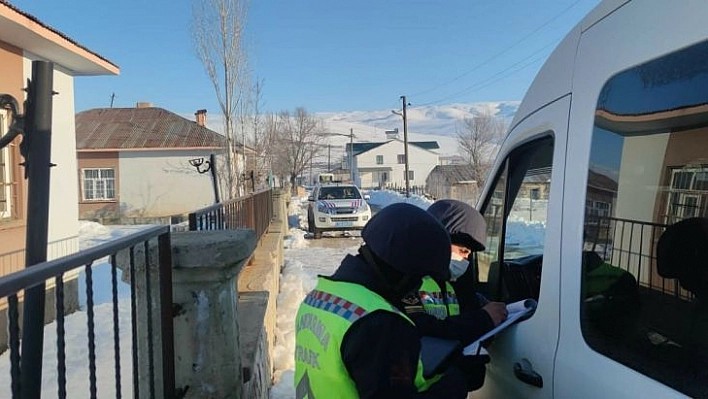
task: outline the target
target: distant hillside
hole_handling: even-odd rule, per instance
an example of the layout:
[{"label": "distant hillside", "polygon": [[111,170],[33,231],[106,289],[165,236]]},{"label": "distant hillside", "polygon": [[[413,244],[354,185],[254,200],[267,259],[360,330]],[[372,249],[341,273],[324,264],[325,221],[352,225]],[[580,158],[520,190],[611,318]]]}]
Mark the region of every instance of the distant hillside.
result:
[{"label": "distant hillside", "polygon": [[[457,154],[456,131],[458,125],[466,117],[471,117],[486,111],[505,119],[510,122],[519,105],[518,101],[492,102],[465,104],[456,104],[418,107],[412,106],[407,109],[409,141],[418,141],[437,140],[441,147],[440,152],[443,156]],[[393,114],[390,109],[377,111],[357,111],[333,113],[317,113],[319,117],[323,118],[329,131],[339,133],[348,134],[350,129],[354,129],[355,141],[375,142],[385,140],[385,131],[398,128],[401,140],[403,136],[403,125],[401,116]],[[330,142],[333,146],[332,150],[334,154],[335,146],[343,146],[349,138],[338,136],[332,136]],[[341,148],[336,153],[341,154]]]},{"label": "distant hillside", "polygon": [[[516,101],[491,102],[464,104],[456,104],[429,106],[412,106],[407,109],[409,141],[424,141],[437,140],[440,146],[439,154],[444,155],[453,155],[458,154],[456,138],[457,126],[466,117],[471,117],[486,111],[490,111],[494,114],[511,122],[520,102]],[[391,109],[374,111],[356,111],[333,113],[316,113],[324,121],[328,132],[347,134],[353,129],[355,142],[377,142],[385,140],[385,130],[399,129],[399,138],[403,139],[403,125],[401,116],[393,114]],[[341,158],[344,152],[344,147],[349,141],[348,137],[332,135],[327,142],[331,145],[330,151],[324,150],[316,161],[320,163],[326,163],[328,158],[332,164]],[[207,120],[209,128],[222,134],[223,126],[223,117],[218,114],[210,114]],[[194,119],[193,115],[181,115],[188,119]]]}]

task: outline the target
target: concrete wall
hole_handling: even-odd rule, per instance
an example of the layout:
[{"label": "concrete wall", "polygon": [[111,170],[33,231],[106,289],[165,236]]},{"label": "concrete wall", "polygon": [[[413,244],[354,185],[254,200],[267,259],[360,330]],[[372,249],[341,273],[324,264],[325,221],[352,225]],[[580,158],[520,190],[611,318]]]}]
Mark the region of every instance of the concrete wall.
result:
[{"label": "concrete wall", "polygon": [[[53,76],[53,90],[59,94],[53,95],[52,116],[52,125],[51,162],[57,165],[51,168],[50,185],[50,196],[48,238],[50,242],[71,239],[75,241],[75,245],[67,248],[68,252],[56,253],[47,252],[48,260],[78,251],[78,183],[75,177],[77,168],[75,131],[74,86],[73,77],[55,63],[55,70]],[[26,52],[23,66],[25,79],[31,79],[32,73],[32,60],[38,58]]]},{"label": "concrete wall", "polygon": [[121,151],[119,158],[120,180],[120,206],[123,217],[158,217],[186,213],[213,204],[214,198],[212,182],[210,173],[199,174],[196,169],[189,164],[189,160],[195,158],[209,159],[210,150],[194,150]]},{"label": "concrete wall", "polygon": [[[267,393],[271,384],[273,369],[273,355],[275,343],[275,332],[277,317],[277,298],[279,291],[279,279],[281,270],[284,264],[283,240],[288,230],[286,201],[289,196],[286,192],[275,192],[273,194],[274,217],[267,231],[258,244],[250,261],[242,270],[238,279],[238,289],[240,301],[246,304],[253,301],[253,295],[262,295],[265,302],[265,307],[262,318],[254,317],[244,319],[241,324],[242,331],[250,329],[250,333],[242,334],[241,346],[244,357],[244,369],[249,368],[249,373],[253,381],[248,381],[244,377],[244,398],[268,398]],[[252,347],[260,348],[252,352],[246,349]],[[256,335],[253,331],[257,331],[261,335]],[[252,391],[252,396],[245,395]],[[264,385],[267,389],[263,390]]]},{"label": "concrete wall", "polygon": [[[178,393],[184,398],[267,398],[272,381],[276,310],[280,271],[283,264],[283,239],[287,229],[286,194],[274,192],[274,218],[267,231],[257,244],[252,230],[194,231],[172,234],[173,288],[173,307],[177,310],[174,320],[175,374]],[[140,365],[146,364],[145,359],[139,359]]]}]

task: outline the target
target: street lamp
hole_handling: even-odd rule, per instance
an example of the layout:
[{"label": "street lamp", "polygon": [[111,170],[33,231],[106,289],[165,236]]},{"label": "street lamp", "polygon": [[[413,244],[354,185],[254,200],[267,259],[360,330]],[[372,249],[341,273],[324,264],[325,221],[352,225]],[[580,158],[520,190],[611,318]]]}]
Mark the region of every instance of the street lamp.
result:
[{"label": "street lamp", "polygon": [[402,116],[403,120],[404,136],[404,147],[405,169],[405,177],[404,175],[406,190],[406,197],[410,197],[409,172],[408,148],[407,129],[407,122],[406,109],[407,105],[411,105],[406,101],[406,96],[404,95],[400,97],[403,103],[402,114],[392,109],[392,113],[397,115]]},{"label": "street lamp", "polygon": [[[205,161],[203,157],[190,159],[189,164],[193,167],[195,167],[198,173],[201,174],[211,171],[212,183],[214,193],[215,203],[220,203],[218,188],[218,184],[216,172],[216,165],[215,158],[214,154],[210,154],[209,160]],[[206,165],[203,170],[202,167],[203,165]]]},{"label": "street lamp", "polygon": [[[198,172],[198,173],[202,174],[207,172],[210,171],[211,167],[211,162],[209,161],[205,161],[203,157],[198,158],[190,159],[189,162],[191,166],[195,167]],[[200,169],[203,165],[207,165],[204,169]]]}]

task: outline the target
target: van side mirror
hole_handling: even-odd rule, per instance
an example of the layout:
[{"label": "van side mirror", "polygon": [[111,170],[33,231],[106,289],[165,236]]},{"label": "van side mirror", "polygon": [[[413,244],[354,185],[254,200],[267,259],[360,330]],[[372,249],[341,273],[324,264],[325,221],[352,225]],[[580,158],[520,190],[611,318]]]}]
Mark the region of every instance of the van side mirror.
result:
[{"label": "van side mirror", "polygon": [[369,201],[371,197],[370,196],[369,194],[366,194],[362,197],[364,197],[364,200]]}]

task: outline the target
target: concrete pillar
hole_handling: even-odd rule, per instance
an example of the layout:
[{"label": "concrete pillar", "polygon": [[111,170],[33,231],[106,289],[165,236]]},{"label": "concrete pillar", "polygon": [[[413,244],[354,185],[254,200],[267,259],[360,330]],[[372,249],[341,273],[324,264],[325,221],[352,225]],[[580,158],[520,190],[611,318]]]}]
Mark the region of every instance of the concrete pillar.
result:
[{"label": "concrete pillar", "polygon": [[281,228],[281,232],[285,233],[289,230],[288,217],[286,198],[289,198],[289,194],[285,191],[281,189],[273,189],[273,195],[272,193],[273,203],[273,219]]},{"label": "concrete pillar", "polygon": [[[175,361],[175,378],[178,395],[183,398],[242,398],[242,372],[239,340],[237,276],[257,245],[254,230],[225,230],[220,231],[199,231],[175,232],[171,234],[173,273],[173,295],[172,299]],[[158,380],[162,372],[159,349],[161,345],[159,310],[159,278],[157,266],[157,242],[151,242],[149,247],[151,268],[150,285],[153,321],[152,326],[153,335],[149,337],[147,326],[147,281],[145,277],[145,252],[142,244],[135,248],[135,284],[138,321],[137,325],[138,367],[140,386],[139,397],[150,397],[151,385],[156,397],[163,397],[159,379],[155,385],[149,379],[148,342],[151,337],[154,354],[154,373]],[[129,251],[121,251],[118,255],[118,263],[123,271],[122,279],[130,283]]]},{"label": "concrete pillar", "polygon": [[177,385],[185,394],[184,398],[241,398],[243,382],[239,336],[236,281],[237,275],[255,249],[256,243],[255,233],[251,230],[207,231],[176,233],[172,235],[173,253],[173,296],[176,315],[174,319],[175,343],[175,368]]}]

